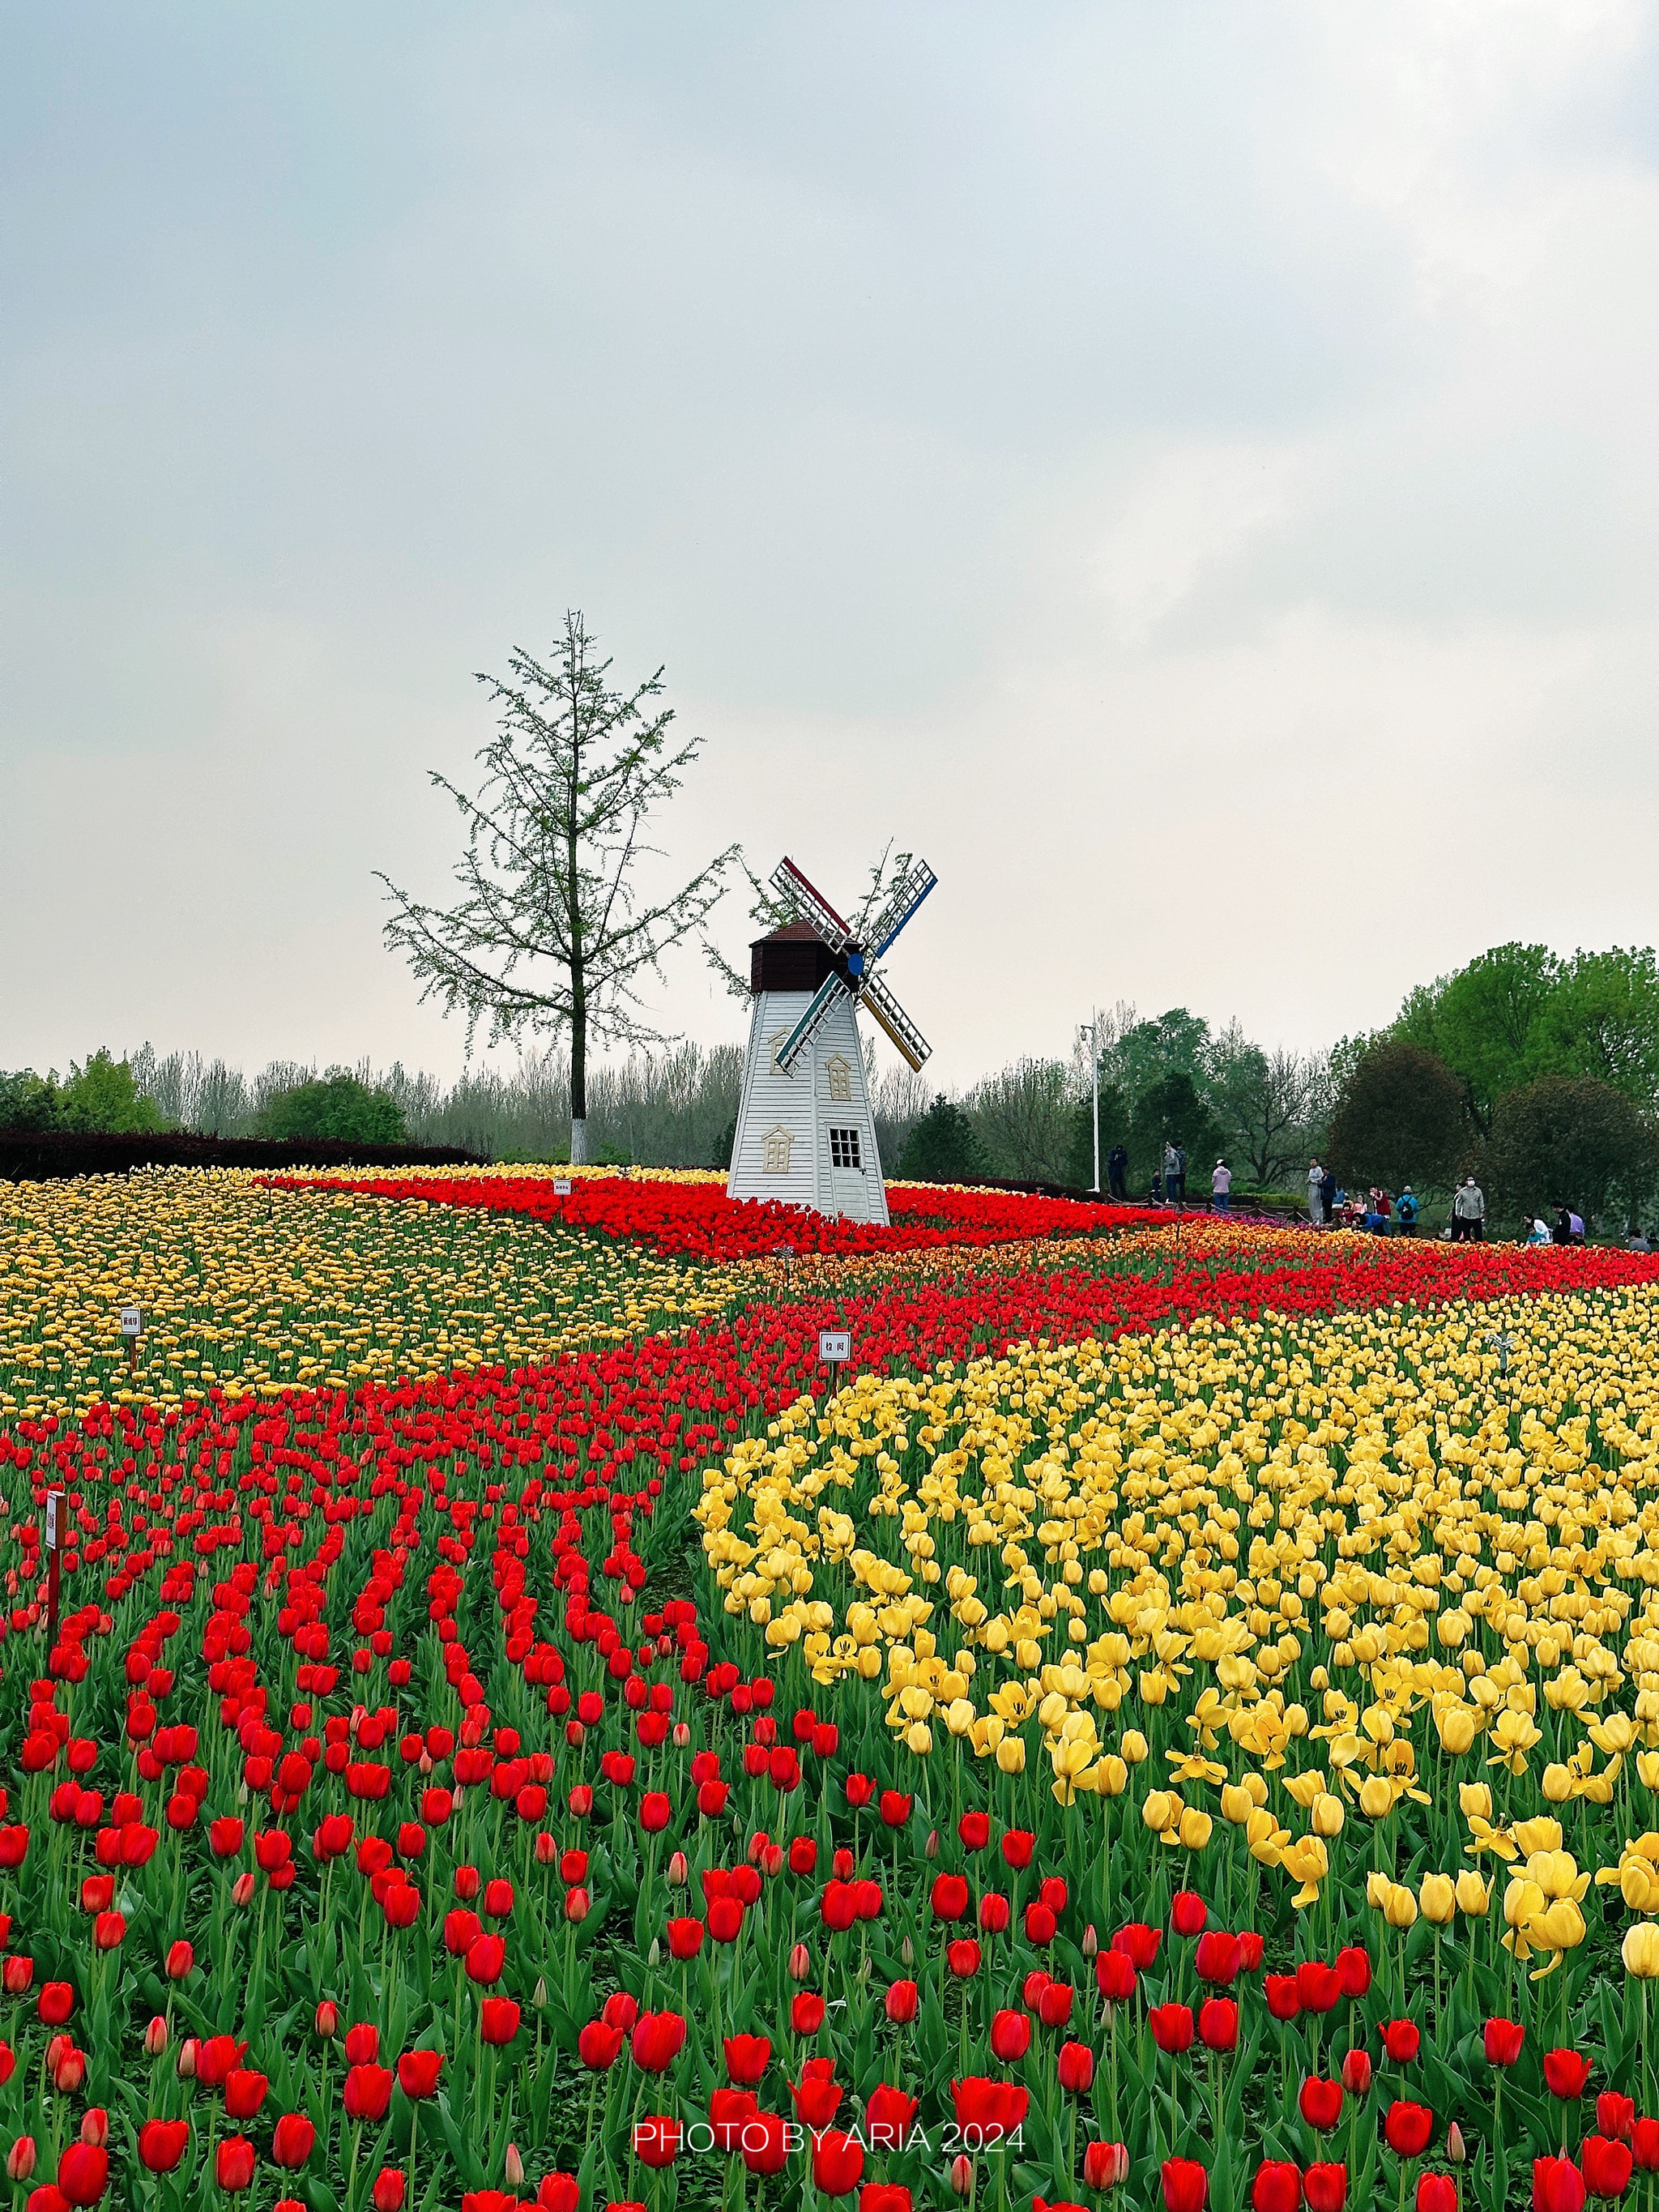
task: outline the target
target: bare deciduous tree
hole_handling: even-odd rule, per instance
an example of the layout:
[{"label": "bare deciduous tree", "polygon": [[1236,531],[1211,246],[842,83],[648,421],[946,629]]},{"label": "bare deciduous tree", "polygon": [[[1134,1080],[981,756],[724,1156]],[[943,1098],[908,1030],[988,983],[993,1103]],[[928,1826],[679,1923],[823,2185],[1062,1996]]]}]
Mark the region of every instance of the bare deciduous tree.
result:
[{"label": "bare deciduous tree", "polygon": [[422,990],[466,1017],[469,1048],[480,1020],[492,1039],[522,1042],[526,1031],[568,1035],[572,1160],[585,1159],[588,1040],[643,1046],[666,1041],[639,1017],[637,984],[672,943],[699,929],[720,896],[736,848],[727,848],[670,896],[641,902],[633,882],[648,816],[675,791],[701,743],[671,744],[672,709],[659,708],[661,670],[626,695],[611,690],[580,612],[572,612],[551,667],[518,650],[510,657],[511,681],[480,675],[501,713],[495,734],[477,756],[485,773],[476,797],[434,771],[429,780],[453,799],[467,826],[466,848],[454,871],[463,896],[447,909],[419,902],[380,874],[398,911],[385,927],[387,944],[405,952]]}]

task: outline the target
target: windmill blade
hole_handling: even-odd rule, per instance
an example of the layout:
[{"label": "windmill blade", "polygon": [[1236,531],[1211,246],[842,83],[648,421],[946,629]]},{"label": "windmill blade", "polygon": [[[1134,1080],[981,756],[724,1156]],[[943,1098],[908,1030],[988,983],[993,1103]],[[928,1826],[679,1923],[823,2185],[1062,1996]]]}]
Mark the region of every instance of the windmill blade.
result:
[{"label": "windmill blade", "polygon": [[866,933],[870,957],[872,960],[884,955],[937,883],[937,878],[926,861],[917,860],[895,889],[878,917],[870,925]]},{"label": "windmill blade", "polygon": [[786,1074],[791,1072],[793,1066],[838,1002],[849,994],[847,984],[839,974],[833,974],[821,984],[798,1023],[775,1055],[775,1064]]},{"label": "windmill blade", "polygon": [[872,975],[866,980],[856,1002],[871,1014],[913,1070],[918,1072],[931,1053],[931,1047],[879,977]]},{"label": "windmill blade", "polygon": [[851,938],[850,926],[815,888],[793,860],[785,856],[770,879],[781,897],[797,907],[834,951],[839,951]]}]

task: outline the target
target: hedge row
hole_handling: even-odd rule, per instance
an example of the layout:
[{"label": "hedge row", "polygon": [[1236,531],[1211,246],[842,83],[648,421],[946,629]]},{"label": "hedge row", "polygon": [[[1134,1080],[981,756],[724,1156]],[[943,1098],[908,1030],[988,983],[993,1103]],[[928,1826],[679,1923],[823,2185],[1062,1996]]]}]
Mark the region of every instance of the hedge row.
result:
[{"label": "hedge row", "polygon": [[16,1181],[126,1173],[143,1168],[173,1166],[202,1168],[237,1166],[271,1170],[339,1166],[362,1167],[468,1166],[485,1164],[481,1155],[459,1149],[358,1143],[327,1139],[230,1139],[183,1133],[148,1135],[123,1135],[63,1132],[0,1131],[0,1179]]}]

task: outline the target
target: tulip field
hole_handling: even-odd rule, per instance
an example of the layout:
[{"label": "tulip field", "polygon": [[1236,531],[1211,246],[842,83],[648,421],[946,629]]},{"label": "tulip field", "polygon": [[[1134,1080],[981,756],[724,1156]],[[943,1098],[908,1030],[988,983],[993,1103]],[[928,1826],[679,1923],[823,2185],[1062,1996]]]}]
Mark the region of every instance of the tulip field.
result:
[{"label": "tulip field", "polygon": [[[191,1170],[4,1188],[0,1221],[0,2124],[10,2205],[341,2212],[939,2211],[1276,2212],[1653,2204],[1659,2154],[1659,1268],[1646,1255],[1381,1239],[975,1191],[893,1187],[890,1230],[729,1203],[714,1177],[519,1170],[274,1176]],[[822,1329],[853,1340],[832,1389]]]}]

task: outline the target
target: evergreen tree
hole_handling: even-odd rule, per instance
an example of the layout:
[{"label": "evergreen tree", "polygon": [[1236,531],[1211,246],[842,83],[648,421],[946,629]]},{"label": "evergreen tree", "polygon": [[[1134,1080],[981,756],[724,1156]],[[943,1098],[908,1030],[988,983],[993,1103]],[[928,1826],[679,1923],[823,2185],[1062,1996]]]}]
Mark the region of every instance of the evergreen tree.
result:
[{"label": "evergreen tree", "polygon": [[900,1179],[935,1183],[969,1183],[986,1172],[982,1151],[970,1120],[959,1106],[940,1095],[912,1129],[901,1156],[897,1170]]}]

